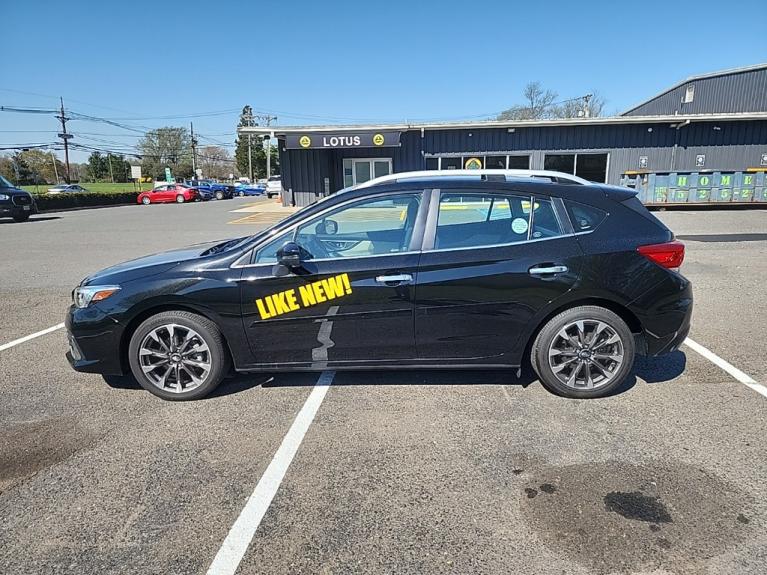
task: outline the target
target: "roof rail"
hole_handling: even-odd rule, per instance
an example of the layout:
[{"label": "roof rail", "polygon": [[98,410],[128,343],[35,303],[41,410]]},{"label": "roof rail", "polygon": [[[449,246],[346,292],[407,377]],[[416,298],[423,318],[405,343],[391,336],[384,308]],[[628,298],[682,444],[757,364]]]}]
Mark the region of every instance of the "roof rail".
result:
[{"label": "roof rail", "polygon": [[445,177],[454,178],[503,179],[507,181],[517,179],[545,179],[553,182],[583,185],[590,185],[592,182],[571,174],[547,170],[495,169],[458,169],[456,170],[428,170],[394,173],[372,179],[354,186],[354,189],[367,188],[385,183],[412,180],[432,179]]}]

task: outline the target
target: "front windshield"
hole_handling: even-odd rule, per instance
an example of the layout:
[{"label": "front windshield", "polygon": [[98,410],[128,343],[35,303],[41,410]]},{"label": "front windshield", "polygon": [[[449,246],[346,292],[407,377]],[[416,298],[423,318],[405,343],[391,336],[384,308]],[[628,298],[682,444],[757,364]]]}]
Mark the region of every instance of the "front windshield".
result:
[{"label": "front windshield", "polygon": [[2,176],[0,174],[0,187],[7,188],[13,188],[14,186],[6,179]]}]

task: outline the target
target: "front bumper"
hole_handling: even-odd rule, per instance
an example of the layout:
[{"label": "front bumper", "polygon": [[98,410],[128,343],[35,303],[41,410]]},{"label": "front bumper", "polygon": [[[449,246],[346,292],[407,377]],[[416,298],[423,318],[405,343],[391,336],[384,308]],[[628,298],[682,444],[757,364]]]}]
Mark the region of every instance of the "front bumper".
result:
[{"label": "front bumper", "polygon": [[81,309],[73,305],[69,308],[65,321],[69,346],[66,357],[70,364],[76,371],[109,375],[124,375],[126,370],[121,357],[121,345],[124,326],[94,305]]}]

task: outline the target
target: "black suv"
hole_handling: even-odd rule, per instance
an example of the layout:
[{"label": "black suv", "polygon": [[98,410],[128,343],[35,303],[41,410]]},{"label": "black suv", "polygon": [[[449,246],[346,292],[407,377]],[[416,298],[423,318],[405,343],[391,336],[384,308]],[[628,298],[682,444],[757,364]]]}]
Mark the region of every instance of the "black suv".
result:
[{"label": "black suv", "polygon": [[76,370],[109,374],[132,372],[144,388],[165,399],[191,399],[210,394],[232,367],[237,371],[421,368],[517,368],[529,362],[547,389],[567,397],[595,397],[611,393],[630,373],[636,353],[654,355],[675,351],[687,335],[692,309],[692,288],[679,271],[685,247],[642,205],[631,190],[582,182],[564,173],[489,171],[395,173],[335,194],[305,208],[258,235],[158,254],[109,268],[86,278],[75,290],[66,323],[70,342],[69,360]]},{"label": "black suv", "polygon": [[22,222],[28,220],[31,214],[37,213],[36,203],[30,194],[13,186],[13,185],[0,175],[0,217],[5,217],[10,216],[17,222]]}]

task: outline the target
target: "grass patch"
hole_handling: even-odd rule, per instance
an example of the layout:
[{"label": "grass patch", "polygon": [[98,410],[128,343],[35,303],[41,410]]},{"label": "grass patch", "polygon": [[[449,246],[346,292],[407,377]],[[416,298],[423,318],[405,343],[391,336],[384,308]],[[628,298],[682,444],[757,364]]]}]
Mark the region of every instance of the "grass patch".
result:
[{"label": "grass patch", "polygon": [[[111,194],[130,193],[148,190],[152,188],[152,183],[142,183],[140,189],[138,184],[128,183],[100,183],[82,183],[80,185],[92,193],[105,194]],[[51,184],[40,184],[39,186],[31,185],[20,186],[22,189],[38,196],[45,195],[48,189],[54,186]]]}]

